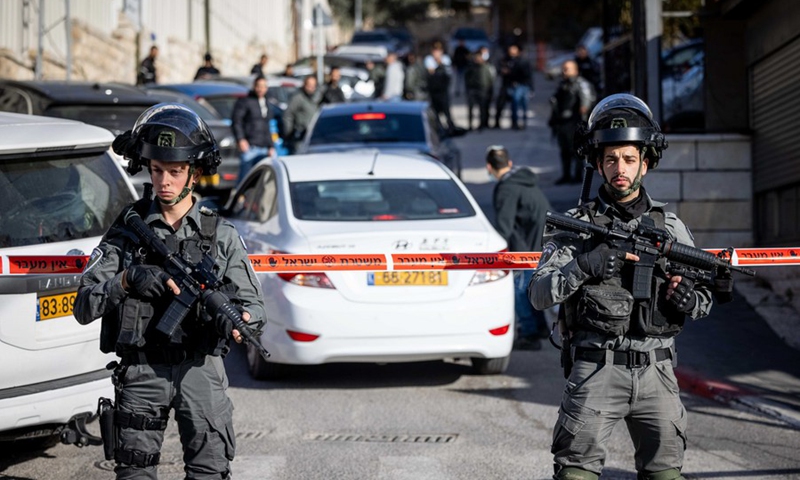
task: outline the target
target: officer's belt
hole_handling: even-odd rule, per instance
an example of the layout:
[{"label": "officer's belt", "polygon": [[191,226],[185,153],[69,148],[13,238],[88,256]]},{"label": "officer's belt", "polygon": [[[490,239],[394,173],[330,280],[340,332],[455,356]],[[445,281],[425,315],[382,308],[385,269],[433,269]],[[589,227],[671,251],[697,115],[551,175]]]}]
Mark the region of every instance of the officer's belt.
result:
[{"label": "officer's belt", "polygon": [[166,348],[162,349],[154,349],[123,352],[121,355],[121,365],[128,365],[155,364],[177,365],[185,361],[203,358],[205,354],[195,350],[187,350],[180,348]]},{"label": "officer's belt", "polygon": [[[646,352],[630,350],[613,350],[613,364],[618,365],[624,365],[630,368],[635,367],[642,367],[650,365],[650,352]],[[575,347],[574,360],[579,360],[601,364],[606,363],[606,349],[591,349],[580,347]],[[653,352],[657,362],[672,359],[672,351],[668,348],[663,349],[655,349]]]}]

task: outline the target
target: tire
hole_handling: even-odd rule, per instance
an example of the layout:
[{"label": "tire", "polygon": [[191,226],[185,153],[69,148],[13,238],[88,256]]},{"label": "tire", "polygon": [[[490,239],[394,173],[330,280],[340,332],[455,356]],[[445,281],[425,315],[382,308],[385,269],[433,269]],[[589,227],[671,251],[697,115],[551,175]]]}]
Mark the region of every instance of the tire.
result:
[{"label": "tire", "polygon": [[472,357],[471,360],[473,373],[483,375],[495,375],[504,373],[507,369],[510,362],[510,354],[509,356],[497,358],[484,358]]},{"label": "tire", "polygon": [[270,362],[266,361],[260,354],[257,349],[248,344],[246,347],[248,368],[251,376],[257,380],[272,380],[284,378],[288,375],[290,366],[285,364]]}]

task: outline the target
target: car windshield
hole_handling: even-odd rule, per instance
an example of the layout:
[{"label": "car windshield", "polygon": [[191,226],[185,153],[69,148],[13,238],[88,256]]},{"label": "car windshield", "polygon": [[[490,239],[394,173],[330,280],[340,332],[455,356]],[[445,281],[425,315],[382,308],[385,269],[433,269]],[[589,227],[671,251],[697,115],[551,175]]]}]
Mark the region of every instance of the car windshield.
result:
[{"label": "car windshield", "polygon": [[104,235],[124,206],[135,200],[127,187],[123,177],[108,154],[104,152],[99,154],[84,156],[63,156],[40,159],[24,158],[0,161],[0,223],[0,247],[22,246],[71,240]]},{"label": "car windshield", "polygon": [[474,216],[475,212],[469,201],[459,187],[452,180],[406,179],[384,179],[382,180],[353,180],[297,182],[291,184],[292,205],[295,217],[302,220],[323,221],[370,221],[427,220],[457,218]]},{"label": "car windshield", "polygon": [[216,110],[223,119],[230,120],[232,116],[233,109],[236,102],[241,96],[236,95],[220,95],[216,96],[208,96],[203,98]]},{"label": "car windshield", "polygon": [[460,29],[455,33],[454,37],[457,39],[482,40],[487,39],[487,35],[482,30],[474,29]]},{"label": "car windshield", "polygon": [[46,109],[43,115],[80,121],[89,124],[109,129],[115,136],[131,128],[145,109],[149,107],[148,105],[117,105],[113,106],[105,105],[52,105]]},{"label": "car windshield", "polygon": [[320,116],[312,130],[309,141],[311,145],[346,143],[414,142],[425,143],[425,134],[421,114],[397,114],[377,112],[362,112],[351,115],[338,115]]},{"label": "car windshield", "polygon": [[354,34],[351,43],[376,43],[387,42],[391,41],[392,37],[388,34],[384,33],[362,33],[364,32]]}]

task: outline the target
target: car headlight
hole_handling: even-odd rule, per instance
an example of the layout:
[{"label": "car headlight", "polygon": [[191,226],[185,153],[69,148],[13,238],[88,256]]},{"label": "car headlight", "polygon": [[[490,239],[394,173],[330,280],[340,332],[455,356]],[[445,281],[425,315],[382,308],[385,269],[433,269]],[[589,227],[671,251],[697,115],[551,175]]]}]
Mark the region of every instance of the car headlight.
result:
[{"label": "car headlight", "polygon": [[234,140],[232,136],[228,136],[223,138],[223,139],[219,141],[219,147],[222,148],[226,148],[230,147],[234,144]]}]

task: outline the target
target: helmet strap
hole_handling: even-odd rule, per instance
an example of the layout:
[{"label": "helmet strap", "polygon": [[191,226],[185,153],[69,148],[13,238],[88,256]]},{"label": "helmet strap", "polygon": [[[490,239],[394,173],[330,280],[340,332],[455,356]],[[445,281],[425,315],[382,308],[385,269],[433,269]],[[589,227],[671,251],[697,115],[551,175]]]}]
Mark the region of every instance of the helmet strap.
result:
[{"label": "helmet strap", "polygon": [[192,192],[194,188],[194,184],[192,182],[192,178],[195,171],[195,166],[192,164],[190,164],[187,180],[180,194],[174,199],[170,201],[163,200],[159,197],[157,197],[161,204],[170,206],[175,205],[181,201],[188,196]]},{"label": "helmet strap", "polygon": [[618,200],[627,197],[638,190],[642,184],[642,170],[645,159],[644,158],[644,154],[646,150],[645,146],[640,149],[640,164],[635,178],[629,188],[623,191],[620,191],[612,187],[605,175],[605,173],[601,168],[601,173],[604,180],[604,186],[607,192],[614,198]]}]

